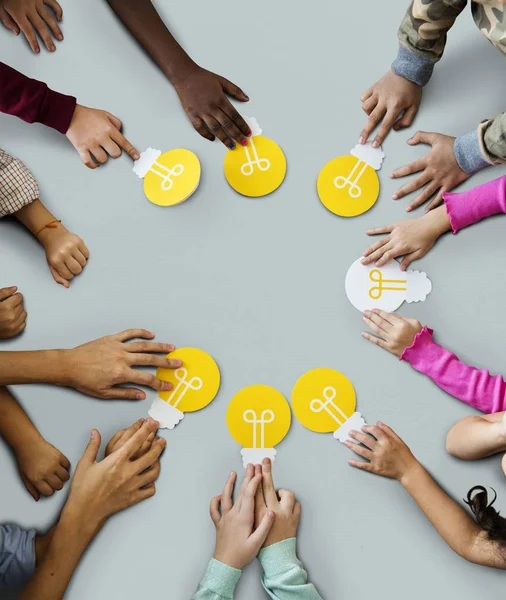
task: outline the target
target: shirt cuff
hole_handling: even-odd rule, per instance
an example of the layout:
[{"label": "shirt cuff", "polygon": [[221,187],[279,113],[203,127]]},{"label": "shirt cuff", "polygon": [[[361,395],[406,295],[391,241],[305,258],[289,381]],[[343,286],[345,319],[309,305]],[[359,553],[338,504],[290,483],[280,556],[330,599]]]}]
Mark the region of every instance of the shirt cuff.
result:
[{"label": "shirt cuff", "polygon": [[469,174],[472,174],[490,165],[490,163],[486,161],[481,151],[478,133],[478,131],[476,130],[457,137],[454,144],[454,150],[455,156],[460,168],[465,172]]},{"label": "shirt cuff", "polygon": [[402,77],[422,87],[428,83],[432,75],[435,64],[435,62],[410,50],[404,46],[400,44],[397,56],[391,66],[393,72]]},{"label": "shirt cuff", "polygon": [[48,88],[41,106],[38,121],[41,123],[58,131],[62,134],[66,134],[73,116],[77,102],[75,97],[69,96],[52,90]]},{"label": "shirt cuff", "polygon": [[271,545],[264,548],[259,552],[258,557],[264,571],[266,578],[270,579],[281,573],[285,572],[294,566],[300,564],[296,554],[296,538],[293,537]]},{"label": "shirt cuff", "polygon": [[209,562],[204,576],[200,584],[200,587],[210,591],[226,599],[233,599],[235,587],[241,576],[241,571],[212,558]]},{"label": "shirt cuff", "polygon": [[404,350],[399,359],[400,360],[404,360],[412,365],[414,361],[420,354],[423,354],[426,348],[433,345],[433,330],[425,326],[424,326],[420,332],[416,334],[412,344]]},{"label": "shirt cuff", "polygon": [[32,576],[35,571],[36,564],[35,545],[36,530],[25,530],[15,525],[5,525],[0,527],[0,586],[13,589],[21,588]]}]

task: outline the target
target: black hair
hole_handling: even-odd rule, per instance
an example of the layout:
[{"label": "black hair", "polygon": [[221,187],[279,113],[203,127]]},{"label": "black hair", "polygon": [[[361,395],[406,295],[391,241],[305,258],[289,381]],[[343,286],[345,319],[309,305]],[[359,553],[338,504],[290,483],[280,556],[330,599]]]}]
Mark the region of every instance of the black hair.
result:
[{"label": "black hair", "polygon": [[467,500],[463,500],[470,508],[474,515],[478,524],[486,533],[489,540],[496,542],[503,548],[506,549],[506,521],[493,506],[497,498],[497,494],[494,489],[494,498],[489,502],[487,489],[482,486],[475,486],[467,493]]}]

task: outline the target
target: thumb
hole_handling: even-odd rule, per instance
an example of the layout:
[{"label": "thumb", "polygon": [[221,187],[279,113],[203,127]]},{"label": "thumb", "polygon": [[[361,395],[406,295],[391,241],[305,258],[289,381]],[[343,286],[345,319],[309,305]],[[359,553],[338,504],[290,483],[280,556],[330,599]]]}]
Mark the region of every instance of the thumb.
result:
[{"label": "thumb", "polygon": [[1,288],[0,291],[0,302],[7,299],[8,298],[15,294],[18,288],[15,286],[11,286],[13,287],[5,288]]},{"label": "thumb", "polygon": [[275,517],[275,513],[272,511],[268,511],[264,516],[262,520],[249,539],[256,547],[258,552],[264,543],[274,523]]},{"label": "thumb", "polygon": [[61,285],[68,289],[70,287],[70,283],[60,275],[56,269],[50,265],[48,265],[50,269],[52,275],[55,281],[56,282]]},{"label": "thumb", "polygon": [[427,145],[432,145],[434,138],[434,134],[429,132],[421,131],[417,131],[411,138],[406,141],[410,145],[416,145],[420,143],[429,144]]},{"label": "thumb", "polygon": [[220,81],[224,90],[227,94],[240,101],[245,102],[249,101],[249,97],[237,86],[225,78],[220,76]]},{"label": "thumb", "polygon": [[99,432],[94,429],[91,433],[90,440],[83,455],[83,459],[90,464],[95,463],[97,458],[101,443],[101,437]]}]

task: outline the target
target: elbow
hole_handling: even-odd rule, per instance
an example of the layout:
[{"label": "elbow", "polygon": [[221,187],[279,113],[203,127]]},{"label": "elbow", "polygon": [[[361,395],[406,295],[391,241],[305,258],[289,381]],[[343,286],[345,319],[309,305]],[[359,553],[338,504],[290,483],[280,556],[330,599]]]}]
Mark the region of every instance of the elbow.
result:
[{"label": "elbow", "polygon": [[448,433],[446,439],[446,449],[447,453],[454,457],[460,458],[459,451],[458,436],[455,431],[455,426]]}]

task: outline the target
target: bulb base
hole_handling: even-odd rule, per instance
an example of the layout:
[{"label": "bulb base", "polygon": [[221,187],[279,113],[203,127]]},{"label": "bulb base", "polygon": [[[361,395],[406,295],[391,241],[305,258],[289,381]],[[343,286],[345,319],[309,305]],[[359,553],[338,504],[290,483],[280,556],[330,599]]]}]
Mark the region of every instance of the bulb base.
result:
[{"label": "bulb base", "polygon": [[262,464],[263,458],[269,458],[273,463],[275,459],[276,451],[274,448],[242,448],[241,453],[243,463],[243,467],[246,468],[248,464]]},{"label": "bulb base", "polygon": [[349,436],[349,432],[352,430],[360,431],[362,427],[366,424],[364,419],[360,412],[356,412],[346,421],[334,432],[333,437],[343,443],[346,441],[350,441],[358,444],[359,442]]},{"label": "bulb base", "polygon": [[140,178],[144,178],[147,173],[158,158],[161,154],[161,151],[152,148],[148,148],[148,149],[140,153],[140,158],[135,161],[132,169],[135,174]]},{"label": "bulb base", "polygon": [[155,397],[148,412],[149,416],[160,423],[160,428],[167,428],[171,430],[184,418],[184,414],[173,406],[158,397]]}]

